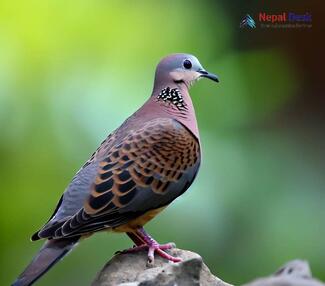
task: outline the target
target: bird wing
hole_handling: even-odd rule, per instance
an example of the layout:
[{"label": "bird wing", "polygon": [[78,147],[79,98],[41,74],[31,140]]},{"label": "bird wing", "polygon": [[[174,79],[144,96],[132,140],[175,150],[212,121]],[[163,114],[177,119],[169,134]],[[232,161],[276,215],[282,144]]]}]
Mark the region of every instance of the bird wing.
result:
[{"label": "bird wing", "polygon": [[95,178],[90,188],[90,192],[84,202],[83,206],[73,215],[39,232],[39,237],[51,237],[55,238],[73,236],[106,228],[113,228],[124,224],[150,210],[159,208],[168,204],[185,191],[193,181],[198,169],[200,161],[200,149],[198,140],[185,126],[173,119],[158,118],[148,122],[139,128],[131,130],[120,140],[108,149],[104,156],[97,160],[97,166]]}]

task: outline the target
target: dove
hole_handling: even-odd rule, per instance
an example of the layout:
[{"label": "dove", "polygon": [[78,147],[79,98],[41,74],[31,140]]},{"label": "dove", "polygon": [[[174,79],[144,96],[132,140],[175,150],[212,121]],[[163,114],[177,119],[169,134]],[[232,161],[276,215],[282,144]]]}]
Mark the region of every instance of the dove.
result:
[{"label": "dove", "polygon": [[145,231],[143,226],[152,219],[189,188],[196,176],[201,162],[201,152],[199,132],[195,112],[189,92],[190,86],[202,77],[218,82],[217,76],[205,70],[195,56],[188,54],[173,54],[162,59],[157,66],[152,94],[145,103],[118,128],[109,135],[76,174],[62,195],[52,215],[45,225],[32,236],[32,241],[45,239],[45,243],[31,262],[12,285],[16,286],[31,285],[69,252],[80,241],[99,231],[125,232],[134,242],[135,246],[122,252],[148,251],[148,264],[154,263],[154,254],[176,263],[181,259],[170,255],[165,250],[175,247],[173,243],[160,244]]}]

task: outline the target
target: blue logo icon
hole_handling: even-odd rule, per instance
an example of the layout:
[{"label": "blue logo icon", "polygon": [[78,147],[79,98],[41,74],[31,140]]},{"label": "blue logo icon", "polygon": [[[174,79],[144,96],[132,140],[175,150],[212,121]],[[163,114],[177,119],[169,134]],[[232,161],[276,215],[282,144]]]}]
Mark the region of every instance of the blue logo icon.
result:
[{"label": "blue logo icon", "polygon": [[240,24],[240,28],[247,27],[252,29],[257,27],[256,26],[256,25],[254,20],[248,13],[243,19]]}]

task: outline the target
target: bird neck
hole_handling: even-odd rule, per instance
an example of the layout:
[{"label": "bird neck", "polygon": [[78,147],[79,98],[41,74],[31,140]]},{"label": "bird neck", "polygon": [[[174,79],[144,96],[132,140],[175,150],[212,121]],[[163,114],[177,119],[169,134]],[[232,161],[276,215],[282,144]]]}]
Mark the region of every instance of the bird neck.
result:
[{"label": "bird neck", "polygon": [[170,117],[175,119],[184,125],[199,139],[199,134],[198,129],[194,107],[190,96],[188,90],[188,86],[183,82],[178,83],[173,81],[163,84],[155,85],[150,99],[149,100],[151,106],[155,111],[157,116]]}]

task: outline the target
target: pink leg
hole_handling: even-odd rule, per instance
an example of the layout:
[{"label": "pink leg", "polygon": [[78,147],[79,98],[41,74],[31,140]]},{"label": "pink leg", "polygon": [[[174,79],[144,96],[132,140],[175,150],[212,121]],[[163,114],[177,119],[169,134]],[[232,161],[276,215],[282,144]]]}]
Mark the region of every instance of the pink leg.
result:
[{"label": "pink leg", "polygon": [[181,258],[174,257],[166,253],[164,250],[170,249],[176,246],[175,245],[174,243],[169,243],[161,245],[156,241],[147,233],[145,231],[143,228],[139,228],[133,233],[127,233],[130,238],[135,242],[136,246],[127,250],[121,252],[124,253],[132,253],[140,251],[146,249],[148,249],[148,263],[153,265],[154,261],[154,255],[155,253],[164,258],[170,261],[174,262],[178,262],[182,261]]}]

